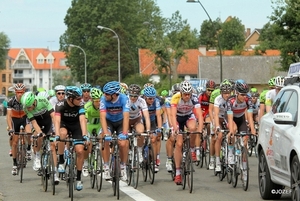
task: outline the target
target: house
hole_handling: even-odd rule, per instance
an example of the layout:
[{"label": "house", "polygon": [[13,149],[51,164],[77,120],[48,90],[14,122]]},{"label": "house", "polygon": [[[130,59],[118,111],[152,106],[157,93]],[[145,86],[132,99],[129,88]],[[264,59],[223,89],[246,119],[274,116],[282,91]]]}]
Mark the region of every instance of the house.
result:
[{"label": "house", "polygon": [[251,34],[251,29],[249,28],[247,28],[246,35],[245,34],[246,39],[245,40],[245,44],[244,49],[253,49],[257,46],[259,45],[259,39],[258,41],[261,31],[261,29],[255,29]]},{"label": "house", "polygon": [[11,60],[10,68],[12,72],[12,83],[23,83],[32,90],[33,86],[35,86],[38,88],[45,88],[47,91],[53,87],[52,85],[53,77],[51,76],[53,71],[56,71],[68,69],[66,65],[66,56],[64,52],[56,51],[51,51],[46,48],[11,48],[8,52],[8,56]]},{"label": "house", "polygon": [[0,71],[1,80],[0,84],[1,94],[7,96],[8,96],[8,89],[11,85],[12,87],[12,75],[11,64],[13,60],[11,57],[7,56],[6,55],[5,67],[1,70]]}]

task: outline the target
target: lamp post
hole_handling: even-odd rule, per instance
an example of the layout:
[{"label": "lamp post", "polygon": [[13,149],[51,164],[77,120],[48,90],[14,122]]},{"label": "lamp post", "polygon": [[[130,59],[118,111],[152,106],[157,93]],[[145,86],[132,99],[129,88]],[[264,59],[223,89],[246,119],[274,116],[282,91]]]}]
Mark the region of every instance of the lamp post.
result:
[{"label": "lamp post", "polygon": [[68,45],[71,47],[75,47],[80,49],[80,51],[81,49],[84,54],[84,61],[85,75],[85,83],[87,83],[87,75],[86,60],[86,54],[84,50],[79,46],[71,44]]},{"label": "lamp post", "polygon": [[[201,0],[187,0],[187,3],[199,3],[201,7],[202,7],[209,19],[209,20],[211,23],[214,30],[215,32],[216,30],[213,23],[213,22],[210,16],[206,10],[205,8],[200,1]],[[220,85],[222,81],[222,53],[221,46],[219,40],[219,36],[217,33],[217,40],[218,38],[217,42],[220,53]]]},{"label": "lamp post", "polygon": [[118,34],[113,30],[109,28],[102,26],[98,25],[97,28],[100,29],[105,29],[110,31],[114,33],[117,38],[118,42],[118,81],[121,82],[121,75],[120,60],[120,40]]},{"label": "lamp post", "polygon": [[[52,89],[52,82],[53,78],[51,77],[53,77],[52,72],[52,64],[54,60],[55,59],[51,59],[50,68],[50,89]],[[52,58],[52,42],[56,42],[54,41],[46,41],[50,43],[50,49],[49,47],[50,50],[50,54]]]}]

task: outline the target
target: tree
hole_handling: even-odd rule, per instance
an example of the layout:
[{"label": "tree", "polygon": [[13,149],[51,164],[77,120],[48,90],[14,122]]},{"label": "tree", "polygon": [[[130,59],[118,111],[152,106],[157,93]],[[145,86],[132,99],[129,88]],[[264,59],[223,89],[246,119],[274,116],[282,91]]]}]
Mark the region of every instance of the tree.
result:
[{"label": "tree", "polygon": [[239,50],[243,49],[245,43],[244,28],[243,24],[240,22],[242,21],[235,17],[234,17],[227,21],[222,24],[222,29],[220,33],[219,34],[219,38],[222,49],[229,50]]},{"label": "tree", "polygon": [[6,65],[5,64],[7,53],[10,45],[10,41],[8,37],[4,32],[0,32],[0,67],[1,69],[5,69]]},{"label": "tree", "polygon": [[101,0],[73,0],[70,7],[67,12],[64,21],[67,26],[67,30],[60,38],[61,49],[67,53],[68,65],[71,69],[72,74],[78,77],[79,82],[83,82],[84,78],[84,59],[81,50],[73,48],[71,53],[68,48],[68,44],[73,44],[79,46],[85,50],[87,59],[87,79],[89,83],[103,85],[105,82],[118,79],[118,58],[117,54],[118,48],[118,44],[114,34],[107,30],[100,30],[96,28],[99,25],[110,28],[116,32],[120,39],[121,65],[121,74],[122,78],[137,71],[138,51],[137,35],[144,27],[143,22],[147,20],[151,20],[156,17],[155,15],[159,10],[155,4],[154,0],[117,0],[113,1]]},{"label": "tree", "polygon": [[218,47],[218,38],[217,34],[220,32],[222,24],[219,18],[218,17],[216,21],[204,20],[202,24],[201,23],[200,34],[199,41],[200,39],[200,45],[205,45],[207,51],[211,49],[211,48],[215,48]]},{"label": "tree", "polygon": [[68,86],[69,85],[74,85],[74,82],[76,82],[73,76],[73,80],[72,78],[71,71],[68,69],[65,70],[61,70],[53,71],[53,86],[62,85]]},{"label": "tree", "polygon": [[270,22],[274,24],[274,33],[278,38],[278,46],[281,53],[281,61],[282,70],[287,70],[291,63],[299,62],[300,60],[299,56],[300,46],[299,33],[300,35],[300,15],[299,11],[300,3],[298,0],[277,0],[274,4],[273,8],[273,12],[270,18]]}]

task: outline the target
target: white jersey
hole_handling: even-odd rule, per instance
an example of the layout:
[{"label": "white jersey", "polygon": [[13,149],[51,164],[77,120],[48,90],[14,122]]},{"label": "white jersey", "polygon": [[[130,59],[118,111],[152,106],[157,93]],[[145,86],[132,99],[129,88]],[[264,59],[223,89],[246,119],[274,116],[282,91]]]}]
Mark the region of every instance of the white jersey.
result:
[{"label": "white jersey", "polygon": [[135,119],[141,116],[141,111],[148,111],[148,107],[145,100],[143,98],[139,97],[138,97],[136,101],[136,102],[133,103],[129,98],[129,109],[130,107],[129,115],[129,119]]},{"label": "white jersey", "polygon": [[265,105],[271,106],[274,101],[277,94],[276,91],[276,89],[273,89],[269,90],[266,94],[266,100]]},{"label": "white jersey", "polygon": [[53,107],[54,109],[57,102],[58,104],[58,100],[56,96],[52,96],[54,97],[51,97],[49,101]]},{"label": "white jersey", "polygon": [[223,98],[221,94],[217,96],[214,101],[214,107],[218,107],[219,109],[219,118],[224,118],[226,105],[226,100],[224,99]]}]

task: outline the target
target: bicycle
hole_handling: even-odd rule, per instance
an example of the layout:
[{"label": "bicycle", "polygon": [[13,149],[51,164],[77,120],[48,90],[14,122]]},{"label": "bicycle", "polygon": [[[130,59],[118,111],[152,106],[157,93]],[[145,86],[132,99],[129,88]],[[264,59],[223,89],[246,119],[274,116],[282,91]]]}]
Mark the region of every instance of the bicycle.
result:
[{"label": "bicycle", "polygon": [[140,134],[136,133],[135,129],[132,129],[132,133],[128,133],[129,139],[129,154],[127,168],[127,173],[128,177],[127,184],[130,185],[131,185],[132,182],[132,186],[136,189],[138,185],[139,175],[139,165],[140,167],[139,161],[139,157],[137,143],[137,137],[140,136],[145,136],[144,134]]},{"label": "bicycle", "polygon": [[95,185],[95,181],[96,183],[96,187],[98,191],[99,192],[100,192],[102,187],[103,169],[102,159],[101,148],[101,143],[99,142],[102,138],[96,136],[96,131],[95,128],[92,132],[92,136],[90,138],[91,144],[92,142],[92,149],[90,154],[89,155],[89,168],[90,180],[91,188],[93,189]]},{"label": "bicycle", "polygon": [[76,159],[76,155],[74,152],[75,145],[80,144],[84,144],[84,140],[78,139],[73,139],[71,134],[69,132],[69,138],[63,140],[61,139],[57,139],[56,141],[66,142],[69,143],[68,149],[66,151],[65,155],[66,159],[65,164],[65,170],[64,177],[66,181],[67,186],[69,189],[69,196],[71,199],[71,201],[73,201],[73,191],[75,187],[76,173],[76,165],[75,167]]},{"label": "bicycle", "polygon": [[190,134],[198,134],[202,135],[202,133],[200,132],[178,131],[180,132],[177,134],[182,134],[183,136],[183,142],[182,153],[183,155],[181,163],[181,176],[183,180],[182,185],[183,190],[185,189],[186,185],[186,183],[188,183],[189,191],[191,194],[193,190],[193,175],[194,169],[193,164],[190,147]]},{"label": "bicycle", "polygon": [[[239,174],[241,174],[241,177],[243,189],[245,191],[247,191],[248,187],[249,179],[249,170],[248,157],[248,153],[247,149],[244,144],[244,142],[243,140],[245,136],[251,136],[252,134],[244,132],[241,132],[234,135],[236,138],[234,145],[234,156],[235,164],[230,166],[232,169],[232,186],[235,188],[237,184]],[[244,168],[244,163],[247,166],[245,167]]]},{"label": "bicycle", "polygon": [[228,174],[228,163],[227,165],[228,151],[227,135],[229,132],[229,130],[220,130],[219,132],[223,133],[222,134],[221,148],[220,153],[220,154],[221,172],[217,173],[219,174],[219,180],[222,182],[226,175],[227,177],[227,181],[230,185],[231,181],[231,176],[232,175]]},{"label": "bicycle", "polygon": [[55,195],[55,185],[59,184],[55,182],[55,178],[54,175],[56,172],[56,166],[54,165],[53,154],[52,154],[50,142],[53,142],[53,138],[50,137],[52,137],[51,134],[46,134],[48,135],[41,135],[33,136],[34,144],[36,144],[36,142],[37,138],[41,137],[45,137],[43,139],[42,147],[41,162],[41,169],[39,170],[41,175],[41,181],[43,186],[43,190],[46,192],[48,188],[48,179],[50,179],[50,181],[52,188],[52,194]]},{"label": "bicycle", "polygon": [[155,131],[151,131],[143,136],[145,136],[144,144],[142,148],[143,161],[140,165],[142,170],[143,177],[143,181],[146,182],[149,174],[150,185],[154,183],[155,175],[155,170],[156,158],[154,155],[154,151],[152,147],[150,136],[150,133],[155,133]]},{"label": "bicycle", "polygon": [[16,156],[17,162],[17,175],[21,174],[20,175],[20,183],[24,182],[23,181],[23,170],[26,166],[27,165],[26,150],[25,136],[30,135],[32,135],[32,133],[29,133],[25,132],[25,130],[24,126],[21,125],[20,128],[20,132],[15,132],[12,134],[17,135],[18,135],[17,153],[17,158]]},{"label": "bicycle", "polygon": [[210,122],[204,122],[204,124],[203,135],[201,135],[201,139],[200,152],[200,161],[198,161],[196,162],[196,166],[200,166],[198,167],[202,168],[204,163],[205,162],[206,169],[209,169],[210,153],[210,146],[209,148],[210,142]]},{"label": "bicycle", "polygon": [[251,157],[253,152],[254,152],[256,157],[258,156],[257,150],[256,147],[258,139],[257,133],[258,135],[259,126],[258,122],[254,122],[254,126],[256,134],[257,135],[252,135],[249,137],[248,144],[248,151],[249,157]]}]

